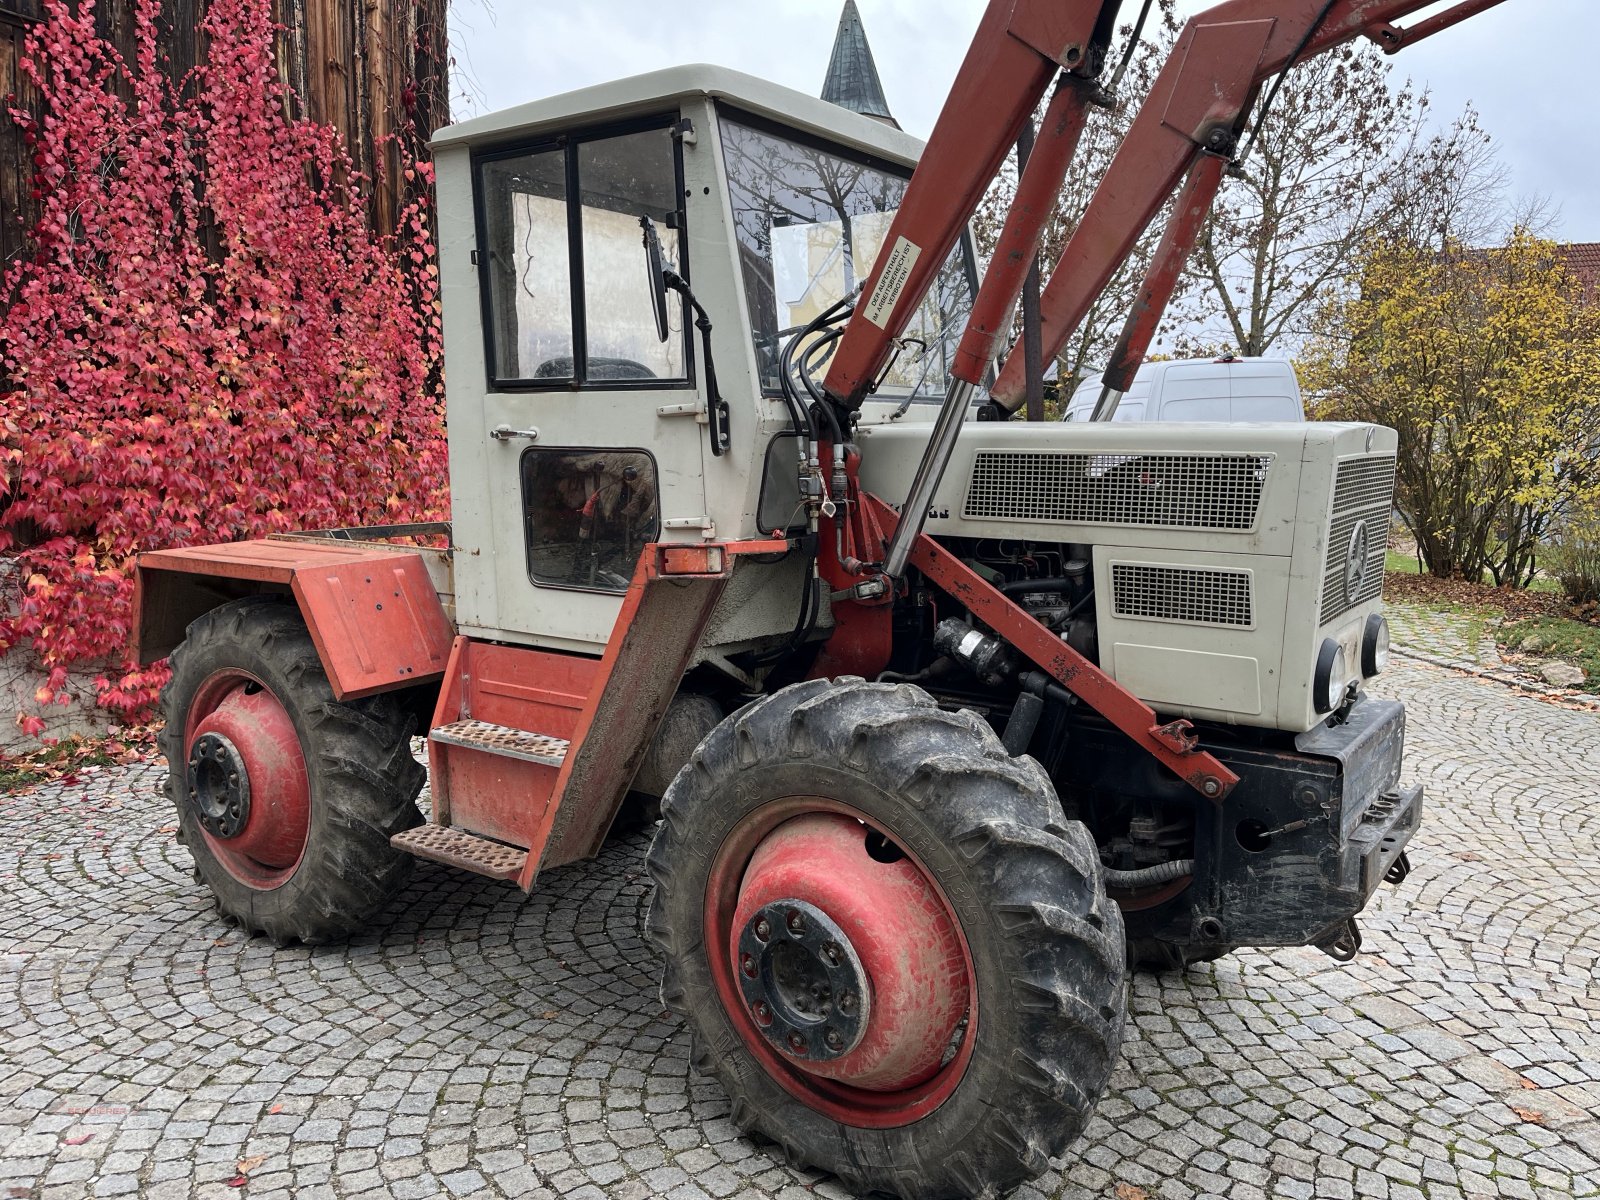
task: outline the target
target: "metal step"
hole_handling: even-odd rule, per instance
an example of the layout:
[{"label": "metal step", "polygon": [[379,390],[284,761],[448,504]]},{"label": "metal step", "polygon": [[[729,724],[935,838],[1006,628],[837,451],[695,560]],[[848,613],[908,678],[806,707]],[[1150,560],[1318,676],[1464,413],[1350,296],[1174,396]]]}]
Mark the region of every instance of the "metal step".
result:
[{"label": "metal step", "polygon": [[466,719],[435,728],[428,734],[432,740],[448,745],[457,746],[559,768],[564,762],[569,746],[568,740],[472,719]]},{"label": "metal step", "polygon": [[461,830],[433,824],[425,824],[391,836],[391,846],[420,858],[439,862],[491,878],[506,880],[517,880],[526,862],[527,850],[476,836]]}]

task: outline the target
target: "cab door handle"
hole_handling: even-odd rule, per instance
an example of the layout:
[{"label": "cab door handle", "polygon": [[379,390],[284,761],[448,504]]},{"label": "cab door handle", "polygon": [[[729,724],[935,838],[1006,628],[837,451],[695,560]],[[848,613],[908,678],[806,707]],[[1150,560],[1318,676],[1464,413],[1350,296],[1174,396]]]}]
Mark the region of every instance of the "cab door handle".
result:
[{"label": "cab door handle", "polygon": [[490,431],[489,437],[498,442],[508,442],[513,440],[524,439],[531,441],[538,440],[540,433],[537,427],[519,431],[506,424],[500,424]]}]

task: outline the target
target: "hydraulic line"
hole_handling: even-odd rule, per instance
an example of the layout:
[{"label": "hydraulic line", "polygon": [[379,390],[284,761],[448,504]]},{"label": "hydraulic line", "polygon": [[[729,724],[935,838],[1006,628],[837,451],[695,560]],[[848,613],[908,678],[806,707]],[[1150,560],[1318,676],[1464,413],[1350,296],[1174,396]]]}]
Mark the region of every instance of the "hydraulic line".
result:
[{"label": "hydraulic line", "polygon": [[1171,861],[1149,867],[1131,870],[1119,870],[1102,866],[1100,873],[1104,886],[1125,889],[1154,886],[1179,879],[1194,872],[1195,859],[1184,859]]}]

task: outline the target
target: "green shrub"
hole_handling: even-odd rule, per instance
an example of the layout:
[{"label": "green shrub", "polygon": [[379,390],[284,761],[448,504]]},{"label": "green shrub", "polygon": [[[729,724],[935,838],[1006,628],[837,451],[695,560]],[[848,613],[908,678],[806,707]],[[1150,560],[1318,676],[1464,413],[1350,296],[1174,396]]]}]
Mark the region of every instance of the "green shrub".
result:
[{"label": "green shrub", "polygon": [[1570,601],[1576,605],[1600,604],[1600,510],[1570,522],[1559,536],[1547,549],[1542,557],[1542,566],[1558,580]]}]

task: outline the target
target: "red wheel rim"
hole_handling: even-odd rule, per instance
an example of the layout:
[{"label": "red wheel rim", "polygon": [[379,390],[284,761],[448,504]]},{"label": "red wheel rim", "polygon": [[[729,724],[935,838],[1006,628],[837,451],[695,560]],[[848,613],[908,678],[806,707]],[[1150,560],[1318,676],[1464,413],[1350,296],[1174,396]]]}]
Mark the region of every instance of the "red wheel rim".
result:
[{"label": "red wheel rim", "polygon": [[[972,1058],[978,1033],[979,1005],[970,948],[951,904],[924,864],[889,832],[852,807],[822,797],[798,796],[776,800],[746,817],[721,846],[712,865],[705,898],[705,949],[718,996],[749,1050],[776,1082],[808,1107],[844,1124],[870,1129],[907,1125],[934,1111],[954,1092]],[[872,982],[872,1008],[859,1044],[830,1062],[801,1061],[770,1043],[740,985],[739,939],[756,911],[780,894],[824,911],[849,938]],[[903,858],[886,864],[866,852],[869,832],[891,841]]]},{"label": "red wheel rim", "polygon": [[224,739],[241,764],[248,783],[250,802],[241,827],[227,837],[216,836],[200,824],[195,810],[194,769],[186,765],[187,794],[179,802],[189,805],[192,824],[217,862],[237,881],[255,890],[273,890],[288,880],[297,870],[309,839],[310,797],[307,767],[297,731],[285,707],[258,677],[242,670],[230,669],[213,674],[203,682],[189,708],[183,742],[187,764],[199,743]]}]

